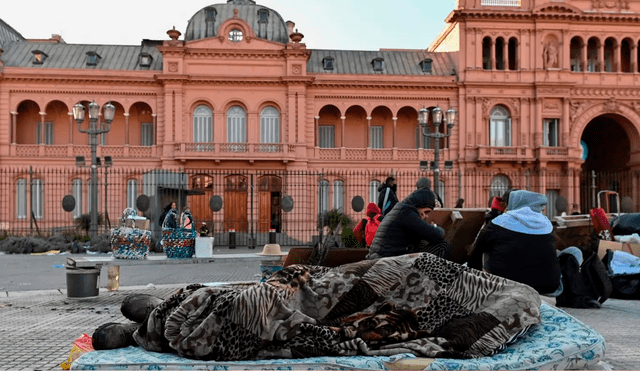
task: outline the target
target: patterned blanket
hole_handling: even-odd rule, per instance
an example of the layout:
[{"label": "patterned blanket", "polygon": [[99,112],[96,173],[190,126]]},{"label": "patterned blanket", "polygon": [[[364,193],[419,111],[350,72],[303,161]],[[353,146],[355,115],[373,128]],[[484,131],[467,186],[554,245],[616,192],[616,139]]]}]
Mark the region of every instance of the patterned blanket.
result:
[{"label": "patterned blanket", "polygon": [[168,298],[154,310],[134,336],[137,343],[145,349],[158,352],[175,351],[182,357],[220,361],[321,356],[386,355],[409,353],[422,357],[473,358],[492,355],[518,339],[532,325],[540,322],[540,298],[536,291],[525,285],[462,266],[427,253],[422,253],[375,260],[367,260],[332,268],[316,266],[294,265],[275,273],[265,282],[242,285],[227,285],[211,287],[191,285]]}]

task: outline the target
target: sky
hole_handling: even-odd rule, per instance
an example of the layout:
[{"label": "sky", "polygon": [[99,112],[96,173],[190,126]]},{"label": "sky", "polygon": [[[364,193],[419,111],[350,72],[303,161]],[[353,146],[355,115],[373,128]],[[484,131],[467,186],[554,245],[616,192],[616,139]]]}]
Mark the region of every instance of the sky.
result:
[{"label": "sky", "polygon": [[[457,0],[257,0],[256,3],[277,11],[285,21],[293,21],[297,30],[304,35],[303,42],[311,49],[375,50],[383,48],[408,49],[426,49],[446,25],[445,19],[455,7]],[[137,0],[114,0],[102,2],[81,0],[31,0],[27,1],[5,0],[0,18],[28,39],[45,39],[59,33],[68,44],[100,44],[139,45],[143,39],[162,40],[168,39],[166,31],[174,27],[184,34],[189,19],[198,11],[208,5],[227,2],[224,0],[187,0],[181,1],[157,0],[152,2]]]}]

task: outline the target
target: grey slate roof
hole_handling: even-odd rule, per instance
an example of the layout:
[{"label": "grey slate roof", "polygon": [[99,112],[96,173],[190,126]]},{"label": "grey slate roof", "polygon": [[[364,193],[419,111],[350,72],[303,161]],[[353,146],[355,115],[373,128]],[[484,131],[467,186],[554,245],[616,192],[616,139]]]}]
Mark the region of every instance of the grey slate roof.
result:
[{"label": "grey slate roof", "polygon": [[15,41],[24,41],[25,39],[21,34],[14,29],[1,19],[0,20],[0,48],[5,49],[7,43]]},{"label": "grey slate roof", "polygon": [[[5,67],[26,67],[41,68],[117,70],[162,70],[162,55],[157,48],[163,41],[144,40],[139,46],[127,45],[107,45],[52,43],[14,41],[7,43],[4,47],[5,51],[1,57],[4,62]],[[140,67],[139,62],[139,55],[144,52],[151,55],[153,59],[150,67]],[[48,56],[42,64],[33,64],[33,53],[36,49],[43,52]],[[95,52],[101,57],[96,66],[87,66],[87,52]]]},{"label": "grey slate roof", "polygon": [[[369,51],[334,50],[324,50],[312,49],[310,59],[307,64],[307,73],[320,74],[324,73],[329,74],[380,75],[433,75],[444,76],[458,74],[455,70],[455,53],[431,52],[424,50],[391,50]],[[420,63],[427,58],[432,59],[432,74],[423,71]],[[327,57],[334,57],[334,70],[324,70],[323,60]],[[382,71],[374,71],[372,61],[376,58],[382,58],[384,62]]]},{"label": "grey slate roof", "polygon": [[[285,43],[289,43],[289,33],[285,22],[279,13],[267,7],[255,4],[255,1],[245,0],[230,0],[225,4],[214,4],[203,8],[194,14],[189,21],[184,37],[185,41],[195,40],[213,37],[217,36],[220,25],[228,19],[234,18],[234,9],[238,9],[238,17],[248,23],[252,28],[258,38],[264,39],[276,42]],[[262,9],[267,10],[268,14],[268,23],[261,23],[258,13]],[[211,9],[216,12],[215,21],[207,24],[207,15]]]}]

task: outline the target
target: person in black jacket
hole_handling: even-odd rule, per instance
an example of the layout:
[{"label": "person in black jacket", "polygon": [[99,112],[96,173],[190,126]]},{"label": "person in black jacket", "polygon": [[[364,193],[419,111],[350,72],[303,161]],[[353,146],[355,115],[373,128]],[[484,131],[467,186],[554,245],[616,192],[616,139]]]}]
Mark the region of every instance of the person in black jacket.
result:
[{"label": "person in black jacket", "polygon": [[510,193],[506,212],[487,222],[474,241],[469,262],[469,267],[481,270],[515,281],[529,285],[535,289],[541,294],[553,294],[560,288],[561,282],[560,268],[556,251],[556,237],[551,222],[541,213],[547,202],[546,196],[538,193],[521,190],[517,190]]},{"label": "person in black jacket", "polygon": [[444,207],[444,204],[442,200],[435,190],[431,190],[431,180],[426,177],[422,177],[417,180],[416,185],[416,189],[428,189],[432,191],[435,195],[436,199],[436,207]]},{"label": "person in black jacket", "polygon": [[396,196],[397,186],[396,182],[395,177],[391,176],[386,178],[385,182],[378,187],[378,197],[377,206],[380,208],[382,216],[383,217],[392,210],[396,203],[398,203],[397,194]]},{"label": "person in black jacket", "polygon": [[383,218],[372,242],[367,259],[375,259],[417,252],[431,252],[443,258],[448,258],[449,246],[444,240],[445,235],[444,230],[427,221],[429,212],[435,207],[435,195],[431,190],[419,189],[413,192],[401,202],[397,203],[391,211]]}]

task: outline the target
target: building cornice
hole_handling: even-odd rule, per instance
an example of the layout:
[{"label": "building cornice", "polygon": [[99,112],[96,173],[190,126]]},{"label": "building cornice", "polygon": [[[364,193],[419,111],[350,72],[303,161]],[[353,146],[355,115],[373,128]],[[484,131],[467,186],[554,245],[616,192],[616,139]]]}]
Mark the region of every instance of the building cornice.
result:
[{"label": "building cornice", "polygon": [[[113,91],[100,91],[96,92],[95,90],[61,89],[54,90],[52,89],[9,89],[9,94],[47,94],[60,95],[64,94],[77,95],[86,95],[97,96],[104,95],[110,97],[114,97]],[[137,91],[133,92],[123,91],[118,91],[115,97],[124,96],[158,96],[157,92],[143,92]]]},{"label": "building cornice", "polygon": [[535,21],[546,20],[559,21],[582,22],[600,22],[623,23],[638,23],[640,20],[640,15],[634,14],[593,12],[589,13],[585,12],[581,14],[577,13],[564,12],[557,12],[539,13],[516,11],[477,10],[456,10],[453,15],[449,18],[449,22],[459,22],[471,20],[494,20],[498,19],[522,21]]},{"label": "building cornice", "polygon": [[394,100],[413,101],[418,100],[423,101],[427,101],[431,100],[436,101],[441,101],[448,98],[440,96],[435,97],[413,96],[409,96],[367,95],[359,95],[323,94],[319,94],[312,97],[316,100],[329,100],[333,101],[340,100],[375,100],[396,101]]},{"label": "building cornice", "polygon": [[156,85],[156,81],[153,77],[145,78],[122,76],[88,75],[75,75],[73,74],[67,75],[27,74],[22,73],[18,74],[5,74],[3,76],[4,83],[39,83],[74,84],[113,85],[117,84],[128,85]]}]

